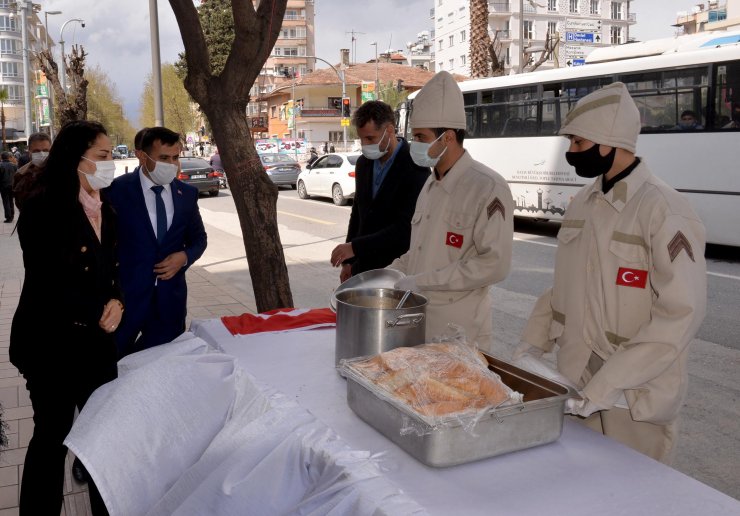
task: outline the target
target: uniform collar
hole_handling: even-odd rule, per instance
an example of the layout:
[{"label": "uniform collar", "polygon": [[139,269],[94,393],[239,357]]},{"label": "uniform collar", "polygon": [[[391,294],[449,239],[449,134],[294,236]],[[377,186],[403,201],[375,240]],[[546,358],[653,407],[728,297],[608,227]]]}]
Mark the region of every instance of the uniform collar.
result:
[{"label": "uniform collar", "polygon": [[602,189],[603,175],[596,179],[589,188],[588,197],[595,195],[601,196],[615,208],[620,213],[629,201],[645,182],[649,176],[649,172],[644,163],[642,158],[639,165],[625,178],[616,183],[607,194],[602,194]]},{"label": "uniform collar", "polygon": [[435,174],[435,182],[439,183],[442,188],[449,194],[450,194],[454,191],[457,184],[460,181],[465,170],[470,168],[473,164],[473,160],[467,150],[464,150],[463,154],[453,165],[447,172],[441,180],[436,180],[436,171]]}]

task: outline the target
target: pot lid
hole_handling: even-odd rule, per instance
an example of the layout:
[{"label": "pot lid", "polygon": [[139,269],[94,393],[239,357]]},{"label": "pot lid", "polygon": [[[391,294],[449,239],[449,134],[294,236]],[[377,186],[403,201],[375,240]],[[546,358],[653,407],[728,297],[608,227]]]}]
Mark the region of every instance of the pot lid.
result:
[{"label": "pot lid", "polygon": [[336,294],[345,290],[363,288],[394,288],[396,282],[406,276],[402,272],[391,269],[376,269],[361,273],[352,277],[337,287],[331,297],[330,302],[331,308],[336,311]]}]

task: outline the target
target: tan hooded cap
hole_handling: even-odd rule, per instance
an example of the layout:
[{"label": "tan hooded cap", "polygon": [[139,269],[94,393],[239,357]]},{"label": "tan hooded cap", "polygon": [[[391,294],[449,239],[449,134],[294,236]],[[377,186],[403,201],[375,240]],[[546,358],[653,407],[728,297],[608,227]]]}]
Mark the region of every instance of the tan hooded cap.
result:
[{"label": "tan hooded cap", "polygon": [[560,135],[571,135],[578,136],[600,144],[624,149],[635,154],[637,139],[641,129],[640,114],[624,83],[616,82],[593,92],[579,100],[576,105],[568,114],[559,132]]},{"label": "tan hooded cap", "polygon": [[433,128],[466,129],[466,124],[463,96],[459,87],[451,74],[445,71],[441,71],[436,74],[424,86],[413,101],[411,117],[411,127],[416,128],[435,129]]}]

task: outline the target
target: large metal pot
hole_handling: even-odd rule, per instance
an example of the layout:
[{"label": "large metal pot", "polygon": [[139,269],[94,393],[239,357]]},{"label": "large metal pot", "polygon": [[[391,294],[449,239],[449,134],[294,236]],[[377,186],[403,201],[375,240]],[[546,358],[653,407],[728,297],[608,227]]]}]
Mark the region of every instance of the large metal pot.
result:
[{"label": "large metal pot", "polygon": [[342,359],[376,354],[403,346],[412,346],[425,343],[425,323],[427,299],[418,293],[411,293],[401,308],[396,308],[406,291],[386,288],[368,288],[366,289],[350,289],[336,293],[336,303],[337,321],[335,355],[335,366]]}]

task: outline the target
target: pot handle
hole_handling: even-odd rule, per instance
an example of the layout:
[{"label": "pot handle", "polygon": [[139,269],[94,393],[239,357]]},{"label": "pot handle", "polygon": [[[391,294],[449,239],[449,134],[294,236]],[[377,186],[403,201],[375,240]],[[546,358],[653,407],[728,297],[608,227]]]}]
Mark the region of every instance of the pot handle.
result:
[{"label": "pot handle", "polygon": [[388,320],[386,322],[386,327],[391,328],[401,326],[417,326],[423,321],[425,317],[425,313],[417,313],[415,314],[409,314],[398,316],[394,321]]}]

